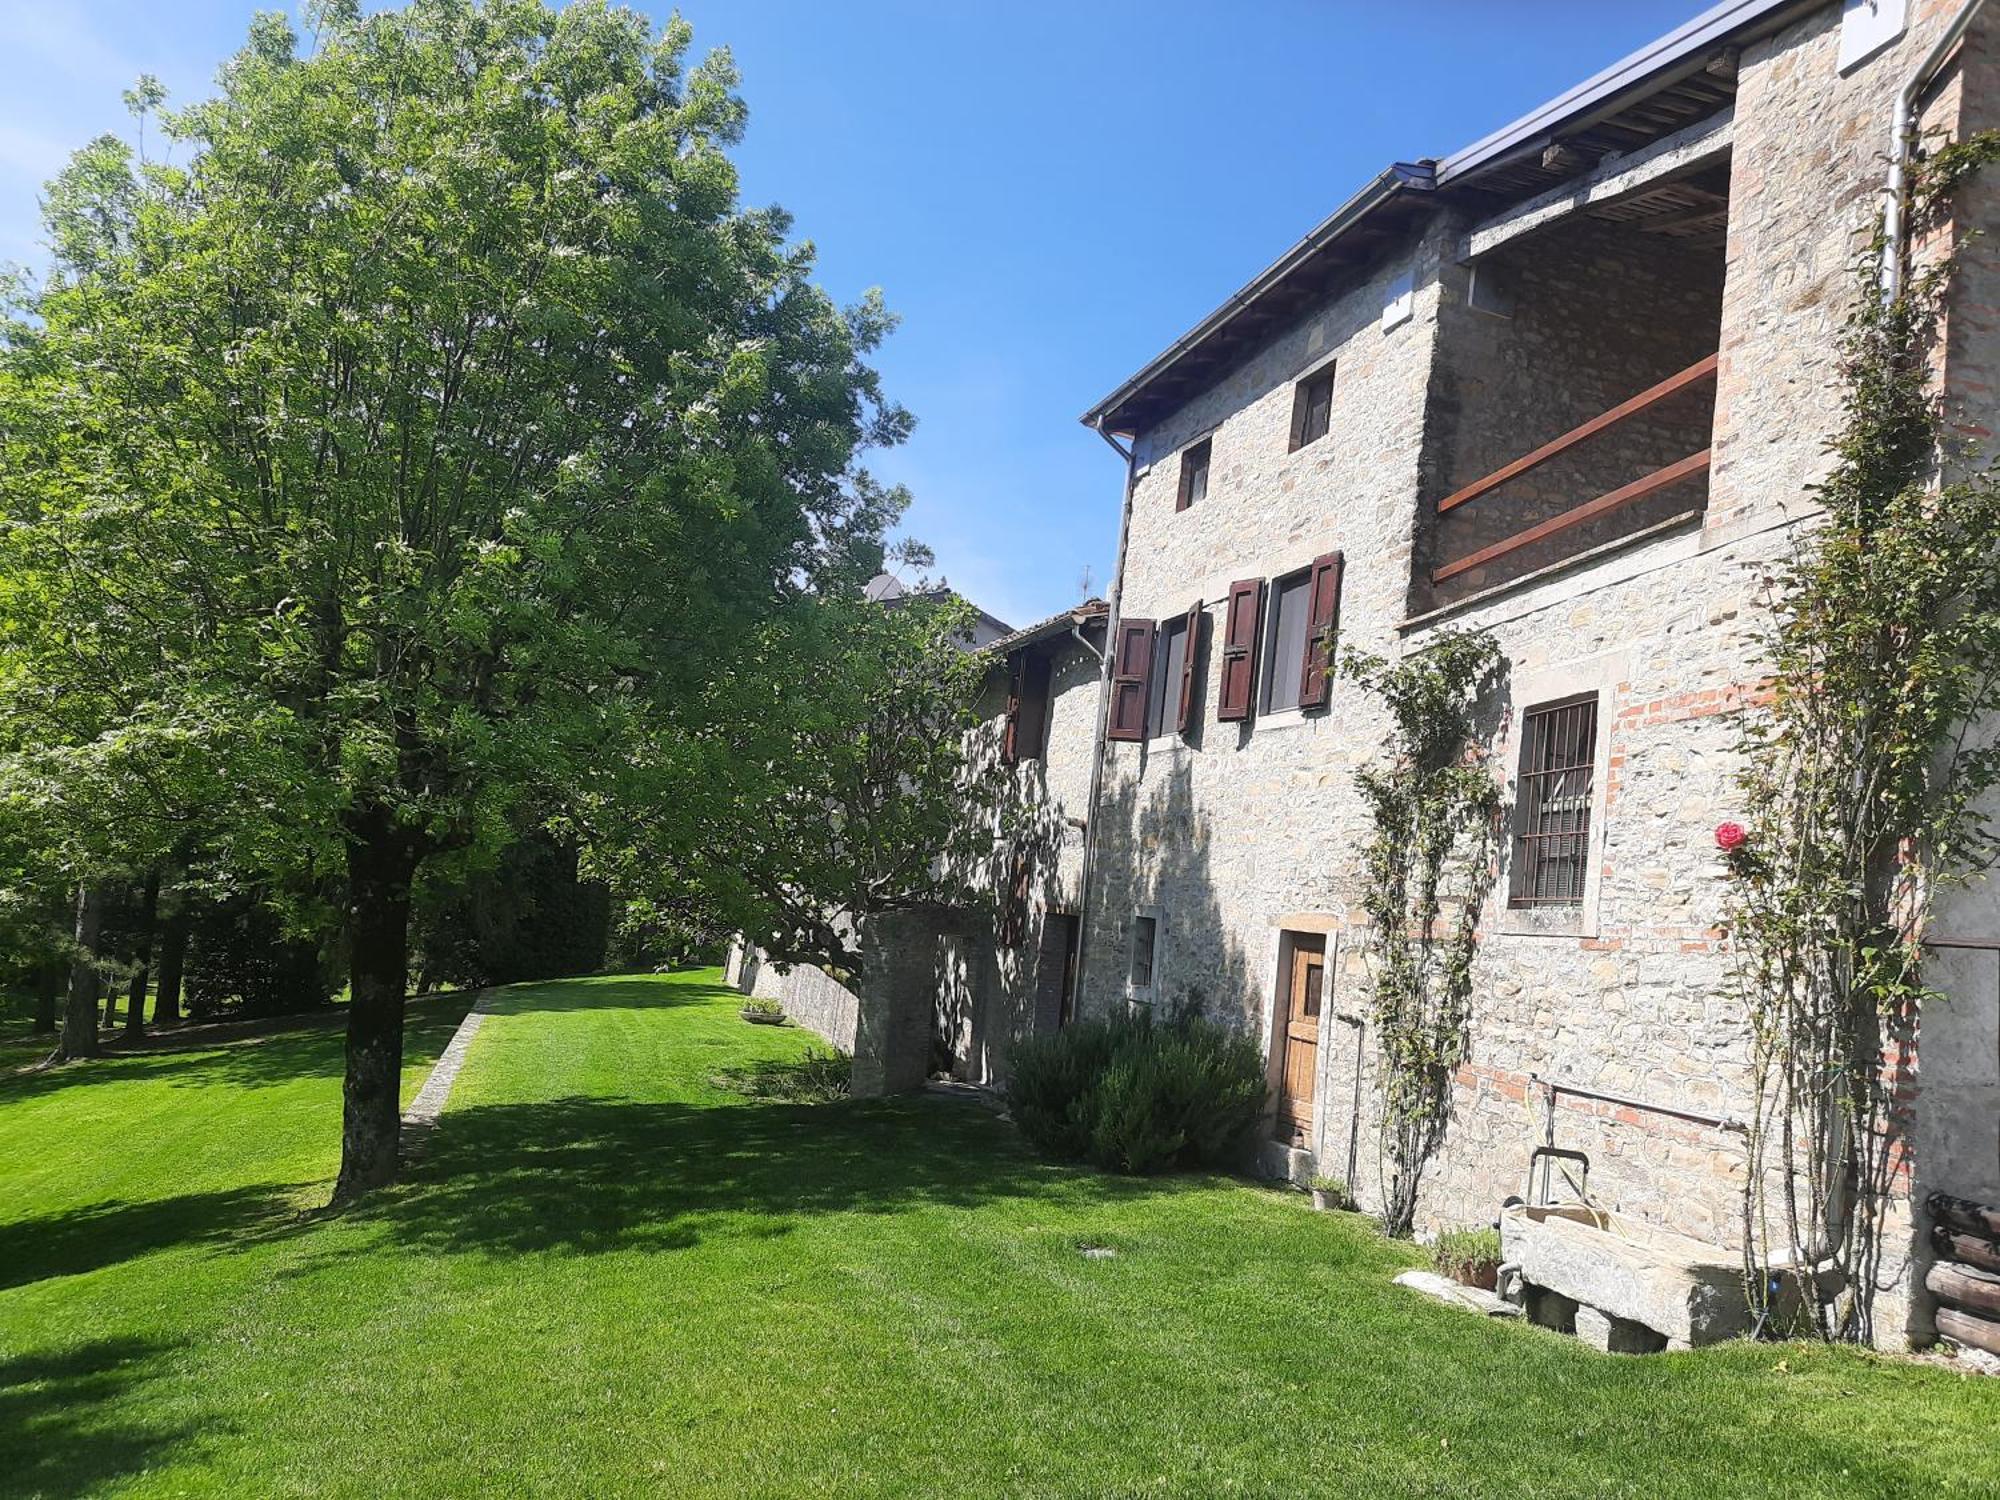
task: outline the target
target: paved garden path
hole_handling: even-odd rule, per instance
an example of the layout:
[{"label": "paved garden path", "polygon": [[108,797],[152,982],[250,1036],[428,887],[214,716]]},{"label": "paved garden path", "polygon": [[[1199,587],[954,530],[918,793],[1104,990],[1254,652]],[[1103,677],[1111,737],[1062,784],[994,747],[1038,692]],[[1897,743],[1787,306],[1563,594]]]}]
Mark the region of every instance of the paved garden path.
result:
[{"label": "paved garden path", "polygon": [[437,1117],[446,1106],[454,1084],[465,1063],[472,1041],[493,1009],[496,994],[489,990],[481,994],[461,1022],[418,1093],[402,1117],[404,1127],[426,1128],[435,1124]]}]

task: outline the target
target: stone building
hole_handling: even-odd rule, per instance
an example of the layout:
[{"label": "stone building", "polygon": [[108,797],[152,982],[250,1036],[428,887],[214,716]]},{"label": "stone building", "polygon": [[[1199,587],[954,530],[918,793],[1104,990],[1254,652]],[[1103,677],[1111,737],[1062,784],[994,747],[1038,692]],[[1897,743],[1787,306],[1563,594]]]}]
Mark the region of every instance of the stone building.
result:
[{"label": "stone building", "polygon": [[[1264,1041],[1271,1063],[1275,1165],[1346,1176],[1365,1207],[1380,1203],[1373,1051],[1363,989],[1360,851],[1371,832],[1352,774],[1382,753],[1383,716],[1355,684],[1324,672],[1323,639],[1397,658],[1452,628],[1492,631],[1506,657],[1495,713],[1511,823],[1475,966],[1474,1032],[1449,1134],[1421,1194],[1421,1226],[1490,1223],[1543,1143],[1587,1152],[1591,1200],[1627,1219],[1723,1247],[1737,1244],[1749,1084],[1747,1031],[1726,983],[1717,823],[1731,816],[1739,723],[1765,672],[1758,587],[1813,512],[1838,407],[1836,342],[1879,202],[1899,90],[1916,77],[1922,130],[1955,133],[1992,124],[1997,12],[1923,73],[1962,0],[1730,0],[1505,129],[1449,157],[1394,164],[1084,418],[1130,457],[1112,613],[1101,785],[1087,814],[1093,846],[1080,989],[1085,1014],[1137,1004],[1233,1017]],[[1915,1203],[1931,1188],[2000,1199],[2000,916],[1977,894],[1944,913],[1934,963],[1954,1000],[1923,1018],[1907,1185]],[[1940,382],[1966,431],[1995,427],[1993,251],[1974,247],[1958,282]],[[1885,1258],[1877,1327],[1921,1339],[1931,1332],[1923,1297],[1908,1294],[1922,1251],[1912,1221]],[[1965,228],[1996,217],[1994,185],[1975,181],[1962,205]]]},{"label": "stone building", "polygon": [[864,999],[833,976],[805,963],[783,972],[740,944],[731,952],[726,979],[747,994],[779,1001],[789,1016],[855,1056],[857,1087],[867,1092],[914,1086],[933,1074],[988,1087],[1004,1081],[1008,1048],[1020,1036],[1056,1029],[1069,1016],[1074,1002],[1083,888],[1084,821],[1096,770],[1106,603],[1094,598],[1023,629],[1010,631],[982,613],[974,648],[990,660],[980,727],[973,732],[981,753],[999,756],[1010,786],[1005,829],[997,831],[989,867],[978,875],[991,900],[972,910],[901,913],[877,919],[857,934],[869,978]]}]

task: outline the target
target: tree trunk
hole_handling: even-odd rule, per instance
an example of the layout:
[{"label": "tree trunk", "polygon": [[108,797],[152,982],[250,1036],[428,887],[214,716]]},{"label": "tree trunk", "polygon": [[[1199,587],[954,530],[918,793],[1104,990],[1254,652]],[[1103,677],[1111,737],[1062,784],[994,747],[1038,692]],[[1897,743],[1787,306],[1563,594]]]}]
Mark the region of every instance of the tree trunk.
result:
[{"label": "tree trunk", "polygon": [[42,966],[37,975],[36,1006],[34,1029],[37,1033],[51,1033],[57,1029],[59,1002],[63,992],[66,970],[61,963],[52,961]]},{"label": "tree trunk", "polygon": [[99,1055],[97,1007],[100,978],[95,962],[104,902],[102,887],[82,883],[77,889],[74,937],[78,949],[71,964],[64,1022],[55,1057],[65,1060]]},{"label": "tree trunk", "polygon": [[408,962],[410,883],[417,861],[415,842],[382,809],[363,809],[347,818],[349,894],[350,977],[341,1166],[333,1198],[336,1204],[391,1181],[397,1172],[400,1123],[400,1082]]},{"label": "tree trunk", "polygon": [[156,1027],[180,1023],[180,1000],[190,918],[185,895],[172,902],[161,929],[158,978],[154,1020]]},{"label": "tree trunk", "polygon": [[149,870],[143,898],[137,955],[138,963],[129,991],[127,1015],[127,1032],[129,1037],[136,1038],[143,1035],[146,999],[150,979],[159,905],[160,872],[157,866]]}]

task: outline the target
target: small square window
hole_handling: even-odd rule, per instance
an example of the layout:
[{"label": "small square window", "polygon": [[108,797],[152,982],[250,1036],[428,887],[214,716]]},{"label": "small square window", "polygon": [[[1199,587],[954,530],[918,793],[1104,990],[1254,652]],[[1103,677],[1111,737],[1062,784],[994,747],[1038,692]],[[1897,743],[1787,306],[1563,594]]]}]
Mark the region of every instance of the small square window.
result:
[{"label": "small square window", "polygon": [[1294,451],[1325,436],[1330,428],[1331,401],[1334,383],[1334,367],[1329,365],[1296,384],[1291,432],[1290,450]]},{"label": "small square window", "polygon": [[1133,919],[1130,967],[1131,986],[1136,989],[1149,989],[1153,983],[1157,934],[1157,917],[1141,915]]},{"label": "small square window", "polygon": [[1204,439],[1182,451],[1176,511],[1183,511],[1206,497],[1208,490],[1212,445],[1212,439]]},{"label": "small square window", "polygon": [[1532,708],[1523,717],[1510,905],[1529,908],[1576,907],[1583,905],[1587,872],[1597,730],[1597,698],[1593,695]]}]

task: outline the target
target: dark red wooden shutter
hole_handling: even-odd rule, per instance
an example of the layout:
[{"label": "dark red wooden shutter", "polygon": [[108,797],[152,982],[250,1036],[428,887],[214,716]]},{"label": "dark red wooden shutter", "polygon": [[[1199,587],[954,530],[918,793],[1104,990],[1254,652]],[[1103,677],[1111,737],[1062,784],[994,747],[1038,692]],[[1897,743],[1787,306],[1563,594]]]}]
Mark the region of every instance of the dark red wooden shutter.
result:
[{"label": "dark red wooden shutter", "polygon": [[1024,844],[1016,843],[1011,850],[1007,889],[1002,895],[1000,918],[996,935],[998,946],[1005,948],[1017,947],[1025,940],[1028,914],[1032,894],[1033,863],[1029,850]]},{"label": "dark red wooden shutter", "polygon": [[1220,690],[1217,717],[1222,721],[1241,720],[1249,717],[1255,674],[1255,650],[1262,605],[1263,581],[1255,579],[1236,581],[1230,585],[1225,618]]},{"label": "dark red wooden shutter", "polygon": [[1301,666],[1299,701],[1301,707],[1322,706],[1328,698],[1343,568],[1343,553],[1333,552],[1315,559],[1311,567],[1310,579],[1308,631]]},{"label": "dark red wooden shutter", "polygon": [[1150,619],[1123,618],[1119,621],[1114,654],[1113,678],[1107,737],[1112,740],[1143,741],[1146,732],[1148,682],[1153,652],[1155,622]]},{"label": "dark red wooden shutter", "polygon": [[1184,657],[1180,683],[1176,728],[1179,733],[1186,734],[1193,725],[1195,717],[1198,655],[1205,612],[1202,602],[1198,600],[1190,609],[1186,619],[1183,647]]},{"label": "dark red wooden shutter", "polygon": [[1010,664],[1001,760],[1004,765],[1012,766],[1018,762],[1020,747],[1020,721],[1026,657],[1016,656]]}]

